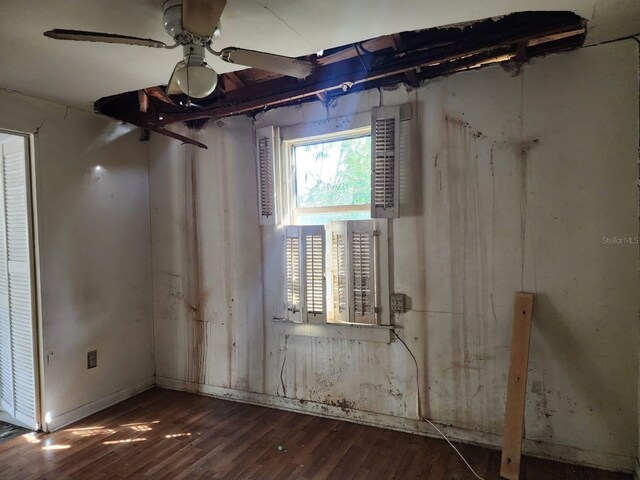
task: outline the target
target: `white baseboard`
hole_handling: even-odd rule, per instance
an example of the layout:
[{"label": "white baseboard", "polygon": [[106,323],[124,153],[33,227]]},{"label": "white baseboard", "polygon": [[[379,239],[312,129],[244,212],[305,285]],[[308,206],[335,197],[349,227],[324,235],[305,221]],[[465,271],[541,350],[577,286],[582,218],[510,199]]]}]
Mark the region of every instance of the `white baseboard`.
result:
[{"label": "white baseboard", "polygon": [[57,415],[49,420],[49,422],[43,423],[43,430],[47,432],[52,432],[71,424],[129,398],[135,395],[155,386],[155,377],[151,376],[132,386],[124,388],[98,400],[86,404],[64,413]]},{"label": "white baseboard", "polygon": [[[426,422],[376,413],[334,406],[303,400],[242,391],[202,384],[197,384],[164,377],[156,377],[156,385],[163,388],[207,395],[218,398],[337,419],[437,438],[441,438]],[[524,454],[535,457],[560,461],[603,469],[630,473],[634,471],[635,458],[611,453],[591,451],[572,447],[524,439],[522,449]],[[450,440],[501,450],[503,437],[499,435],[437,424]]]}]

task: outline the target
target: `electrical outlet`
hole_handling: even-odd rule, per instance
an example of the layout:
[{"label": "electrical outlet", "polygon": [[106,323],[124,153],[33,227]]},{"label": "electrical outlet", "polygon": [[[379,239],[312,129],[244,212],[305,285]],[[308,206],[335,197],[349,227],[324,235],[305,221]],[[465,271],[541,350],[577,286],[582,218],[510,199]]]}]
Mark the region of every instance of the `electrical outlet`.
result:
[{"label": "electrical outlet", "polygon": [[391,293],[391,300],[390,304],[391,312],[396,313],[406,313],[406,295],[401,293]]},{"label": "electrical outlet", "polygon": [[97,367],[97,350],[92,350],[94,351],[89,351],[87,354],[87,368],[89,369]]}]

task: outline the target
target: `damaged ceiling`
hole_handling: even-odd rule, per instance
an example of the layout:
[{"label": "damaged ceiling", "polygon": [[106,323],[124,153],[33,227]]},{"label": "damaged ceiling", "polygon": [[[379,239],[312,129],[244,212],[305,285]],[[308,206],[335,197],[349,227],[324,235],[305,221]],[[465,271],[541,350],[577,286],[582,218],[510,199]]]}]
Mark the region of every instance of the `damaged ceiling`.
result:
[{"label": "damaged ceiling", "polygon": [[422,80],[438,76],[481,67],[489,64],[510,62],[516,69],[531,57],[579,47],[583,44],[587,31],[587,21],[571,12],[519,12],[495,19],[488,19],[457,26],[435,28],[387,35],[327,50],[323,53],[303,57],[315,66],[314,73],[300,80],[255,69],[250,69],[222,74],[216,90],[209,96],[194,103],[183,94],[167,96],[163,85],[102,98],[95,105],[96,111],[117,119],[205,148],[206,146],[163,127],[176,122],[192,122],[241,114],[254,114],[269,108],[302,102],[319,100],[328,105],[337,97],[351,92],[404,82],[412,87],[418,87]]},{"label": "damaged ceiling", "polygon": [[[162,0],[92,0],[90,9],[84,0],[3,0],[0,4],[0,61],[2,65],[0,88],[89,110],[97,99],[119,93],[166,83],[171,70],[181,55],[176,50],[163,50],[117,45],[59,42],[43,37],[42,32],[54,28],[81,29],[152,38],[171,42],[162,25]],[[637,34],[640,30],[640,3],[636,0],[568,0],[560,3],[553,0],[496,0],[471,3],[463,0],[444,2],[436,0],[400,0],[396,2],[360,0],[314,2],[310,0],[230,0],[222,18],[222,35],[216,44],[217,48],[233,46],[297,57],[397,32],[411,31],[505,15],[512,12],[534,10],[571,10],[589,22],[586,45]],[[242,68],[211,58],[211,65],[221,73]]]}]

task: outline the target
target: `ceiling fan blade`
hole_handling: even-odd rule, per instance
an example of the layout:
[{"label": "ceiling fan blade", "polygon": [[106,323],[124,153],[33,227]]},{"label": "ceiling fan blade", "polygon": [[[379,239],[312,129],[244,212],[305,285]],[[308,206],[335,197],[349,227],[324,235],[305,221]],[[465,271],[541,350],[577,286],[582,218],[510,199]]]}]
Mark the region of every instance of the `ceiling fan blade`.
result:
[{"label": "ceiling fan blade", "polygon": [[230,47],[222,50],[219,54],[220,58],[225,61],[230,63],[242,65],[297,78],[304,78],[309,76],[313,72],[314,68],[312,63],[304,60],[299,60],[294,58],[239,48]]},{"label": "ceiling fan blade", "polygon": [[176,65],[171,75],[165,91],[166,95],[174,95],[181,94],[182,90],[179,88],[175,74],[179,67],[184,66],[184,61],[179,61]]},{"label": "ceiling fan blade", "polygon": [[208,37],[212,36],[215,30],[219,25],[221,16],[226,4],[226,0],[183,0],[182,5],[182,23],[184,29],[193,34],[202,37]]},{"label": "ceiling fan blade", "polygon": [[61,40],[70,40],[121,44],[143,46],[158,48],[164,48],[168,47],[165,43],[157,40],[121,35],[105,33],[74,30],[57,29],[44,32],[44,35],[51,38]]}]

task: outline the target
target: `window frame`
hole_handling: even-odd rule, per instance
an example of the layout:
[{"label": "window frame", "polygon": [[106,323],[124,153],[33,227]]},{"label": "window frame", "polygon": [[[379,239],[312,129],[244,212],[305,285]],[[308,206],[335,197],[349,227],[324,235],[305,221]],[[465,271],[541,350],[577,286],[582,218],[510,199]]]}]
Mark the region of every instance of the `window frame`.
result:
[{"label": "window frame", "polygon": [[[333,292],[331,288],[331,239],[327,233],[324,238],[325,273],[324,278],[325,311],[324,318],[314,315],[310,318],[302,312],[305,308],[302,304],[300,312],[287,313],[286,300],[286,284],[283,297],[285,308],[284,316],[276,318],[289,326],[287,331],[293,334],[312,336],[328,336],[332,338],[348,338],[354,332],[360,332],[369,338],[367,331],[382,331],[391,327],[390,292],[392,259],[390,255],[393,248],[392,231],[392,220],[399,217],[399,186],[402,155],[410,155],[411,151],[402,142],[402,137],[394,136],[392,156],[395,162],[393,172],[394,204],[389,208],[373,208],[375,188],[380,182],[374,181],[374,175],[378,175],[374,162],[375,148],[373,125],[379,120],[388,119],[393,114],[396,130],[401,135],[411,119],[411,104],[402,104],[389,109],[374,106],[370,111],[302,123],[274,126],[273,171],[274,175],[273,190],[275,209],[275,217],[270,223],[275,225],[276,230],[289,227],[302,228],[314,225],[295,225],[292,221],[291,207],[295,205],[295,173],[292,155],[294,146],[369,136],[372,144],[371,161],[371,200],[369,204],[359,206],[347,205],[345,211],[364,210],[369,206],[370,218],[357,220],[331,220],[315,227],[326,229],[332,222],[372,222],[375,233],[373,237],[375,261],[374,269],[376,313],[374,323],[355,322],[350,314],[353,309],[350,301],[348,307],[349,312],[345,319],[336,319],[333,314]],[[341,206],[324,207],[304,207],[335,213]],[[390,341],[385,333],[383,342]],[[306,213],[299,209],[297,214]],[[301,296],[301,302],[307,301]]]},{"label": "window frame", "polygon": [[305,146],[366,137],[372,138],[371,123],[365,126],[321,134],[289,139],[281,141],[281,163],[276,169],[278,173],[276,190],[281,200],[279,204],[279,223],[289,225],[298,225],[297,220],[299,215],[314,213],[343,213],[371,211],[371,203],[351,205],[336,205],[316,207],[296,207],[296,169],[294,153],[294,148]]}]

